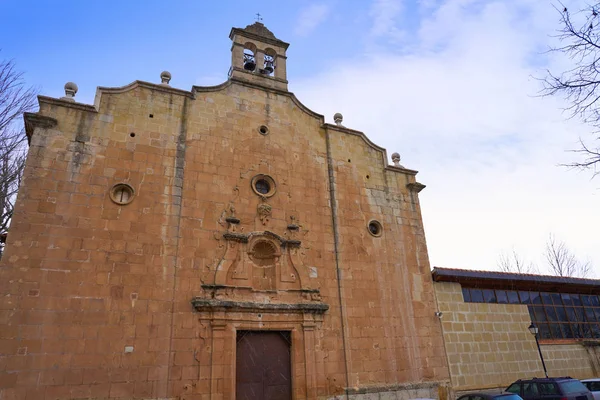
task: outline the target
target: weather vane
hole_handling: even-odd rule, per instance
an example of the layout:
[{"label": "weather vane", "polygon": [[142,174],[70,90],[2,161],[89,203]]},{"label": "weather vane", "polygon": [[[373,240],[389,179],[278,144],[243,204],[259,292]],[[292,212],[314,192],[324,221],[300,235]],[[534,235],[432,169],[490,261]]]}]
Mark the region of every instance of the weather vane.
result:
[{"label": "weather vane", "polygon": [[259,22],[263,20],[263,18],[262,18],[260,13],[255,14],[256,16],[256,18],[255,18],[257,22]]}]

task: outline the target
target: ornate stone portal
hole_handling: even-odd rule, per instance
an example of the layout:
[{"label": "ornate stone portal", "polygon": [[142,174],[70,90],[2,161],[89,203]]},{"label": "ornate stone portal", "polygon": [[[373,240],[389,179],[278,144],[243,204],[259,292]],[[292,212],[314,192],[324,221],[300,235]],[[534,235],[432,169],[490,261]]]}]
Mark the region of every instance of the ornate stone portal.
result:
[{"label": "ornate stone portal", "polygon": [[[320,291],[312,286],[307,267],[303,265],[299,256],[300,240],[286,239],[270,231],[259,231],[246,234],[235,232],[240,219],[228,217],[229,229],[223,236],[226,241],[225,252],[216,269],[213,281],[202,285],[203,294],[192,299],[192,304],[198,313],[201,324],[207,323],[211,328],[211,360],[210,383],[222,382],[221,391],[232,399],[236,388],[236,362],[240,356],[236,350],[238,331],[272,331],[287,332],[293,344],[291,348],[293,363],[291,373],[295,380],[294,386],[308,398],[316,398],[317,375],[324,373],[319,370],[316,359],[318,331],[322,323],[324,314],[330,307],[321,300]],[[211,387],[211,393],[218,389]]]}]

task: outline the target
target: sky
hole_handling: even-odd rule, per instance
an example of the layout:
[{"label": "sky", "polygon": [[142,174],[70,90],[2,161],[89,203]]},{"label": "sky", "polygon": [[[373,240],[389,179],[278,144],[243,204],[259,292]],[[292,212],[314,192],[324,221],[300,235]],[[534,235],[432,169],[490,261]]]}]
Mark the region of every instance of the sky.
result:
[{"label": "sky", "polygon": [[[172,72],[171,86],[189,91],[193,85],[216,85],[226,80],[230,64],[230,28],[251,25],[259,12],[263,23],[279,38],[291,44],[287,54],[289,89],[307,106],[333,123],[333,113],[342,112],[345,126],[361,131],[391,154],[399,151],[404,167],[419,170],[418,180],[427,186],[420,197],[431,266],[496,271],[500,254],[514,250],[543,273],[548,272],[542,254],[550,233],[563,242],[582,260],[593,262],[592,276],[600,279],[600,176],[593,180],[591,171],[574,171],[559,165],[577,160],[569,150],[577,148],[579,138],[593,140],[592,128],[567,117],[564,99],[539,97],[540,81],[547,69],[560,72],[570,64],[565,58],[545,51],[556,41],[552,36],[558,27],[558,3],[544,0],[380,0],[196,1],[52,1],[0,0],[0,12],[6,17],[0,25],[0,57],[13,59],[28,83],[39,88],[42,94],[57,97],[64,96],[63,84],[71,80],[79,86],[76,101],[93,104],[96,86],[123,86],[135,80],[159,83],[161,70]],[[572,10],[583,3],[563,1]]]}]

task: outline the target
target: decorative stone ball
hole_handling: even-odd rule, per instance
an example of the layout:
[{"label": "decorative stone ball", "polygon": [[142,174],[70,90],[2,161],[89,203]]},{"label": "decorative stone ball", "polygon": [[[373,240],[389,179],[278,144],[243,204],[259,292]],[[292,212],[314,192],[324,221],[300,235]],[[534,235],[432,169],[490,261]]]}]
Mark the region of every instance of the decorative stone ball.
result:
[{"label": "decorative stone ball", "polygon": [[167,71],[164,71],[160,74],[161,80],[164,83],[169,83],[169,82],[171,79],[171,73]]},{"label": "decorative stone ball", "polygon": [[343,115],[340,113],[335,113],[333,119],[334,117],[334,121],[338,124],[342,122],[343,120]]},{"label": "decorative stone ball", "polygon": [[394,153],[393,153],[391,157],[394,162],[398,161],[399,163],[400,159],[400,154],[396,152]]},{"label": "decorative stone ball", "polygon": [[65,92],[69,92],[73,93],[73,95],[78,92],[78,87],[75,83],[71,82],[67,82],[64,87],[65,91]]}]

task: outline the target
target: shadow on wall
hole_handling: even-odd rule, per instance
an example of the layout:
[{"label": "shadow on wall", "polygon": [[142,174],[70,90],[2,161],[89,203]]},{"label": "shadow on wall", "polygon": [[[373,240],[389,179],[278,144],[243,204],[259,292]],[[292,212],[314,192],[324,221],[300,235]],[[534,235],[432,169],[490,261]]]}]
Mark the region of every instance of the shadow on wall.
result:
[{"label": "shadow on wall", "polygon": [[590,362],[592,367],[594,377],[600,375],[600,343],[591,341],[585,341],[581,344],[586,350],[589,355]]}]

